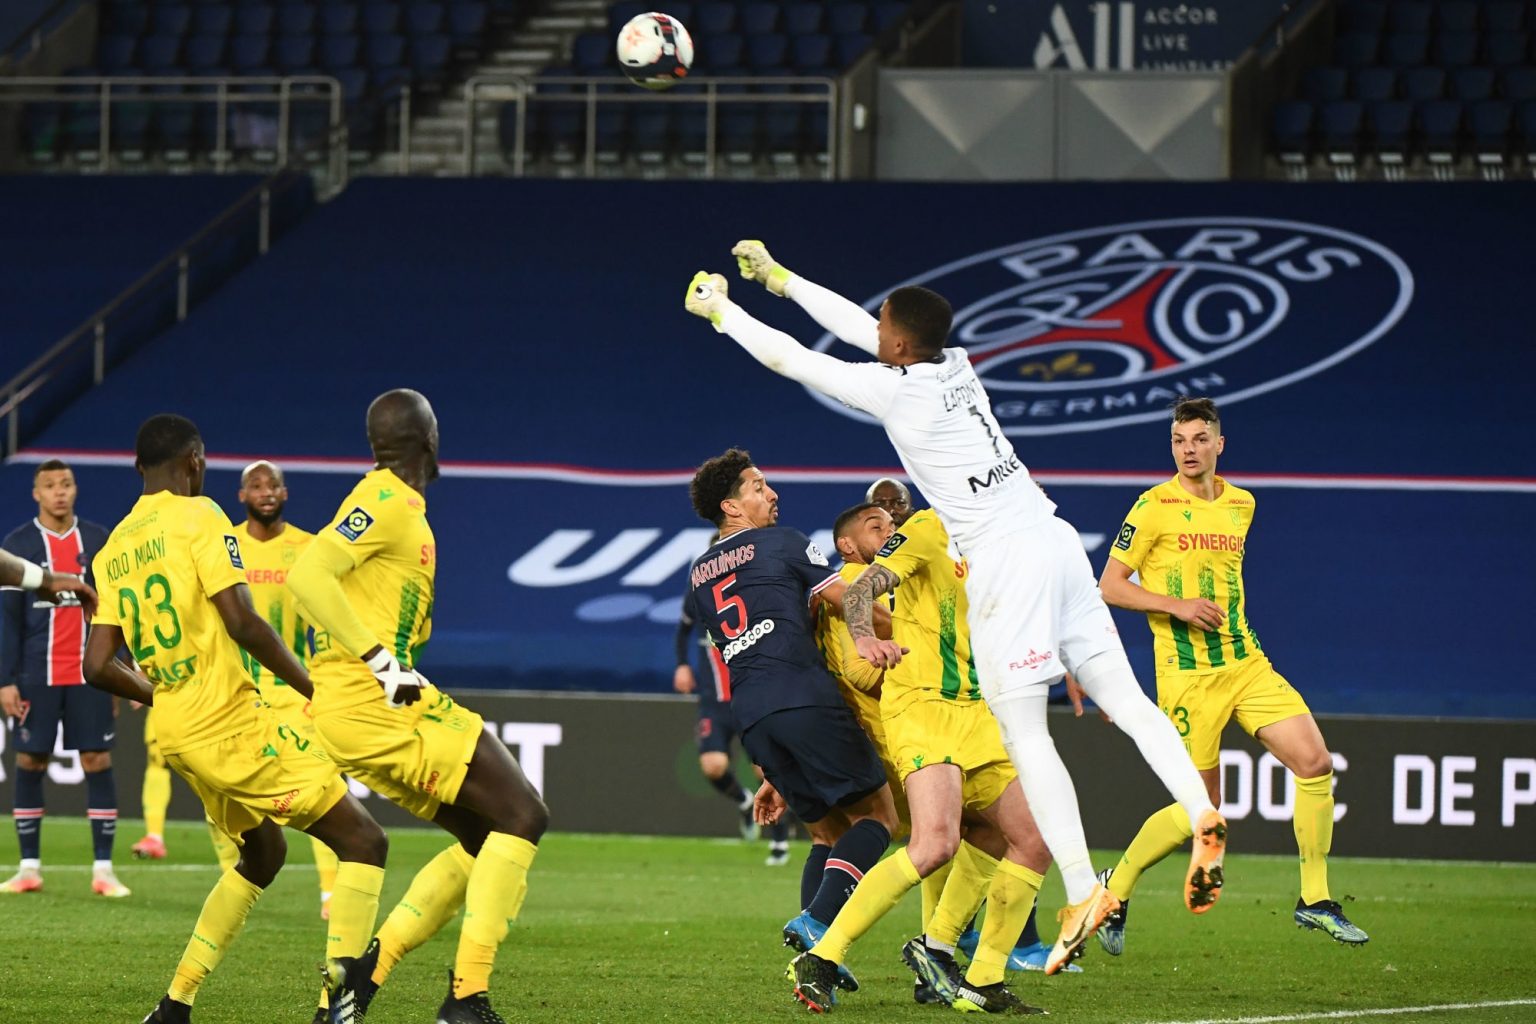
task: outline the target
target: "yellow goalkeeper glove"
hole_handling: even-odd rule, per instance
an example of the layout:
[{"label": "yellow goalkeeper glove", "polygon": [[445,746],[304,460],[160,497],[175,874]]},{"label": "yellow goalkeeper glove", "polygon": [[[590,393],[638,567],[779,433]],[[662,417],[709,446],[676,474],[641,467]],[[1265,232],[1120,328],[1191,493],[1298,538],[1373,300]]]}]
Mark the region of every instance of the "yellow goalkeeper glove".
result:
[{"label": "yellow goalkeeper glove", "polygon": [[718,333],[721,329],[721,322],[728,301],[728,281],[721,275],[700,271],[691,279],[685,298],[685,308],[687,312],[708,319]]},{"label": "yellow goalkeeper glove", "polygon": [[741,277],[762,283],[771,293],[783,297],[791,272],[775,262],[762,242],[758,240],[741,240],[733,247],[732,253],[736,258]]}]

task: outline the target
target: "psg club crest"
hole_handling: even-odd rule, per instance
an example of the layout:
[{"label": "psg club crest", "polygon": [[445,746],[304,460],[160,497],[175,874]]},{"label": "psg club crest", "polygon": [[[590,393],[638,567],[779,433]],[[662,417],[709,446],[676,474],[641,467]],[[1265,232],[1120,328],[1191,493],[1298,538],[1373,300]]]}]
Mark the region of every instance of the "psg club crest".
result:
[{"label": "psg club crest", "polygon": [[[1350,232],[1303,222],[1238,217],[1166,219],[1114,225],[1034,239],[967,257],[890,286],[864,305],[875,313],[887,293],[902,285],[923,285],[945,295],[956,310],[951,344],[966,347],[1007,435],[1020,436],[1094,430],[1166,418],[1168,406],[1182,394],[1203,394],[1228,404],[1278,389],[1325,371],[1380,339],[1401,319],[1413,296],[1413,276],[1403,260],[1380,243]],[[816,400],[853,418],[869,418],[811,390]],[[827,351],[836,340],[828,333],[814,347]]]}]

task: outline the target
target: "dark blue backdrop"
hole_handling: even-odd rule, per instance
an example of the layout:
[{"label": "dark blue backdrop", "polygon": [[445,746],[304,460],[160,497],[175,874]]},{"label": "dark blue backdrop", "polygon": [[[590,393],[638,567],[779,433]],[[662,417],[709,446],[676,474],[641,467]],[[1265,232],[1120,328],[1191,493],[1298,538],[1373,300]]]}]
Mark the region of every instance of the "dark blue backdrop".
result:
[{"label": "dark blue backdrop", "polygon": [[[1526,231],[1536,205],[1531,186],[1070,186],[728,185],[369,181],[356,183],[36,439],[33,459],[55,449],[126,452],[142,416],[167,407],[189,412],[230,467],[249,457],[366,459],[362,410],[378,390],[409,383],[435,400],[450,471],[428,494],[441,557],[436,635],[423,666],[447,682],[663,689],[682,568],[704,538],[686,503],[686,469],[731,443],[750,446],[783,495],[784,522],[820,530],[894,459],[882,434],[778,379],[680,308],[694,269],[730,269],[729,244],[761,235],[790,266],[865,302],[912,278],[949,294],[1017,446],[1103,563],[1103,543],[1144,484],[1172,474],[1161,410],[1177,390],[1206,390],[1225,400],[1225,474],[1259,496],[1248,561],[1250,612],[1267,650],[1318,709],[1536,716],[1536,699],[1519,645],[1531,599],[1528,528],[1536,513],[1529,386],[1536,370],[1524,314]],[[331,514],[361,465],[291,475],[293,521],[314,528]],[[134,476],[119,466],[82,470],[82,512],[110,524],[133,500]],[[820,332],[792,306],[743,283],[737,295],[752,311],[814,343]],[[26,465],[0,469],[0,510],[6,523],[29,515]],[[238,519],[233,471],[215,470],[209,488]],[[1137,665],[1151,673],[1145,625],[1123,622]]]}]

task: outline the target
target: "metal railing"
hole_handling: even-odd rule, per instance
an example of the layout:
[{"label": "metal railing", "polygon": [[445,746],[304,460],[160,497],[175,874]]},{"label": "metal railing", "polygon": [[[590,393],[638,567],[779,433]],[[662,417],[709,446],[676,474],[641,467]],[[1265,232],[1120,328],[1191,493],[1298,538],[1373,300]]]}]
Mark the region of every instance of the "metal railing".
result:
[{"label": "metal railing", "polygon": [[200,254],[237,238],[240,232],[254,230],[254,254],[266,254],[273,238],[274,200],[308,179],[301,172],[289,171],[271,175],[242,195],[239,199],[17,374],[0,387],[0,416],[6,421],[4,455],[13,455],[21,442],[21,413],[24,403],[37,396],[45,385],[78,368],[88,352],[90,361],[89,386],[99,385],[107,373],[109,329],[114,321],[140,311],[143,303],[155,298],[165,299],[167,288],[155,289],[154,285],[174,286],[174,324],[184,321],[193,302],[192,271]]},{"label": "metal railing", "polygon": [[[33,105],[20,113],[24,121],[59,107],[55,131],[65,130],[64,118],[71,118],[71,130],[94,112],[94,148],[81,150],[81,161],[103,171],[112,170],[114,161],[128,163],[114,148],[114,120],[133,112],[176,107],[213,110],[214,126],[211,137],[201,137],[195,117],[187,132],[187,141],[199,140],[215,174],[236,170],[235,113],[248,115],[253,121],[271,120],[270,141],[245,146],[276,169],[289,168],[296,154],[317,155],[334,191],[344,186],[347,172],[346,131],[341,84],[333,77],[316,75],[276,77],[109,76],[0,77],[0,105]],[[296,112],[318,109],[323,120],[311,125],[295,117]]]},{"label": "metal railing", "polygon": [[479,116],[484,106],[516,105],[516,132],[507,156],[512,176],[523,177],[528,168],[530,112],[542,105],[580,105],[583,109],[583,169],[588,177],[596,175],[598,163],[598,116],[600,108],[610,105],[653,107],[660,105],[691,105],[702,108],[698,115],[704,119],[704,149],[701,154],[705,177],[716,176],[719,158],[719,114],[722,106],[751,105],[820,105],[828,109],[825,149],[827,177],[837,177],[838,81],[823,77],[698,77],[670,92],[647,92],[618,82],[614,77],[536,77],[488,74],[471,77],[464,85],[463,175],[472,177],[480,174],[481,128]]}]

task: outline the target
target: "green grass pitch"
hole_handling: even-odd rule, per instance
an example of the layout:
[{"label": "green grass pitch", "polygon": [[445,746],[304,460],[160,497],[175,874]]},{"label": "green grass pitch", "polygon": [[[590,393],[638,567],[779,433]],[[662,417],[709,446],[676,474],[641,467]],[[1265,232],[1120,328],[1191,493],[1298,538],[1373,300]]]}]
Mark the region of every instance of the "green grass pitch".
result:
[{"label": "green grass pitch", "polygon": [[[1113,959],[1091,942],[1082,974],[1050,978],[1028,973],[1011,979],[1017,993],[1075,1024],[1260,1020],[1397,1020],[1482,1024],[1536,1021],[1536,866],[1338,859],[1333,866],[1334,894],[1373,940],[1358,950],[1291,925],[1297,873],[1292,858],[1245,856],[1239,850],[1227,859],[1229,884],[1221,904],[1206,917],[1192,918],[1178,900],[1181,866],[1169,860],[1147,874],[1132,904],[1126,955]],[[809,1015],[789,995],[778,928],[798,909],[798,865],[806,847],[796,844],[791,868],[764,867],[764,845],[688,839],[552,834],[544,842],[523,912],[502,949],[491,993],[508,1021],[588,1022],[744,1022],[805,1020]],[[84,820],[48,819],[44,825],[44,893],[0,898],[0,1021],[138,1022],[163,993],[214,874],[212,851],[200,826],[172,825],[170,860],[152,865],[120,859],[120,876],[135,894],[110,902],[90,895],[88,830]],[[200,1024],[308,1023],[312,1015],[324,936],[307,838],[290,833],[290,867],[254,909],[246,931],[203,989],[193,1015]],[[855,947],[850,962],[865,990],[842,999],[834,1018],[869,1024],[952,1018],[949,1009],[913,1005],[911,977],[897,958],[899,947],[918,927],[915,893]],[[444,993],[457,926],[406,958],[374,1004],[369,1024],[429,1023]],[[405,889],[412,873],[446,842],[442,834],[424,830],[394,830],[381,917]],[[9,874],[17,858],[14,834],[2,830],[0,860]],[[1061,882],[1052,874],[1041,898],[1050,912],[1062,903]],[[119,851],[140,835],[138,822],[122,822]],[[1464,1009],[1405,1010],[1472,1003]]]}]

